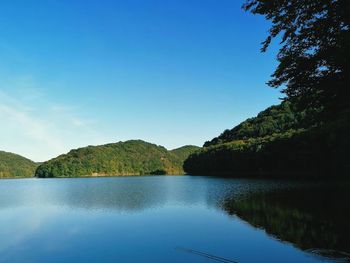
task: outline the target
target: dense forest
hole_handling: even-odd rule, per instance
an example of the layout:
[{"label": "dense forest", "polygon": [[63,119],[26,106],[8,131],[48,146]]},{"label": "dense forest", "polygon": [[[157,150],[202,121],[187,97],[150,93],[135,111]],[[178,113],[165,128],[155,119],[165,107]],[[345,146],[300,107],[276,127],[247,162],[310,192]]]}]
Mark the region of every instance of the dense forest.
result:
[{"label": "dense forest", "polygon": [[[350,141],[347,134],[350,128],[348,116],[338,117],[335,121],[319,126],[305,126],[306,120],[303,114],[295,114],[286,109],[282,102],[282,105],[272,107],[255,117],[243,122],[231,130],[226,131],[211,141],[206,143],[204,148],[192,154],[184,163],[184,169],[187,173],[195,175],[203,175],[207,174],[214,175],[239,176],[277,176],[281,178],[286,177],[324,176],[329,178],[345,176],[350,169],[348,150],[350,146]],[[266,113],[271,113],[272,108],[274,114],[266,116]]]},{"label": "dense forest", "polygon": [[6,178],[27,177],[33,177],[37,164],[34,162],[26,158],[19,155],[7,152],[1,151],[0,152],[0,178]]},{"label": "dense forest", "polygon": [[252,138],[256,138],[268,136],[277,133],[282,133],[291,130],[306,128],[312,125],[312,116],[314,113],[303,111],[300,112],[296,110],[290,102],[286,101],[278,105],[272,106],[261,112],[255,117],[247,119],[232,129],[230,130],[226,130],[219,136],[209,141],[205,142],[204,146],[206,147],[237,140],[246,140]]},{"label": "dense forest", "polygon": [[192,154],[184,163],[184,170],[190,174],[205,174],[239,176],[272,176],[285,177],[290,175],[299,177],[320,176],[331,178],[349,175],[350,167],[350,140],[348,134],[350,127],[350,99],[348,89],[350,85],[350,65],[349,61],[350,31],[350,5],[344,0],[307,1],[303,0],[283,1],[247,0],[243,6],[246,11],[265,16],[271,23],[269,34],[264,42],[261,51],[265,52],[273,39],[279,36],[281,47],[277,56],[278,65],[267,84],[274,88],[280,88],[284,96],[281,104],[264,110],[256,117],[247,120],[230,130],[226,130],[219,136],[205,143],[203,149]]},{"label": "dense forest", "polygon": [[185,146],[175,150],[169,151],[164,147],[138,140],[130,140],[130,141],[114,143],[97,146],[90,146],[73,150],[66,154],[57,157],[41,164],[37,169],[35,175],[38,177],[68,177],[91,176],[133,175],[143,175],[150,174],[154,175],[169,174],[183,174],[184,172],[182,168],[183,162],[188,156],[200,147],[194,146]]}]

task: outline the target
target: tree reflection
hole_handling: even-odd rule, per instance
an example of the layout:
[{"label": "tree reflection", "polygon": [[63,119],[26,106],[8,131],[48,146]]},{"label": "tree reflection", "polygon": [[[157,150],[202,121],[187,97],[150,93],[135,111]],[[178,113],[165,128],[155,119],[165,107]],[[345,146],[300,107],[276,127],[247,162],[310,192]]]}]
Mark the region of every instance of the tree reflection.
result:
[{"label": "tree reflection", "polygon": [[263,229],[269,234],[280,240],[290,242],[301,249],[310,251],[312,249],[332,250],[333,257],[336,256],[334,251],[339,251],[350,252],[350,228],[349,224],[350,220],[350,206],[348,201],[350,196],[349,188],[337,186],[331,188],[327,187],[289,189],[289,190],[253,193],[239,198],[228,196],[222,201],[221,206],[228,214],[237,216],[257,228]]}]

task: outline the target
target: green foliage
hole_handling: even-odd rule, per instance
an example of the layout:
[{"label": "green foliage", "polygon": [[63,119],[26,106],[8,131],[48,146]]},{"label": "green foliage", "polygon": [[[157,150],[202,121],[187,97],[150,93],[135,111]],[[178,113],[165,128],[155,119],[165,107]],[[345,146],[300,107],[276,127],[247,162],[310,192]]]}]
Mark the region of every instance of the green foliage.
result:
[{"label": "green foliage", "polygon": [[307,0],[288,0],[284,1],[276,0],[246,0],[243,8],[255,14],[263,15],[272,22],[269,35],[263,44],[262,51],[266,51],[272,39],[278,36],[281,37],[281,46],[277,58],[279,63],[268,84],[273,87],[283,87],[283,91],[286,95],[285,102],[277,106],[273,106],[262,112],[257,117],[246,120],[231,130],[224,131],[221,135],[206,143],[204,149],[193,154],[185,161],[184,166],[185,171],[191,174],[218,174],[236,175],[240,173],[255,175],[273,174],[283,176],[286,172],[295,174],[322,175],[333,176],[346,175],[350,169],[349,151],[350,143],[348,134],[350,119],[350,94],[347,89],[350,84],[349,48],[350,44],[350,6],[347,0],[325,0],[321,1]]},{"label": "green foliage", "polygon": [[187,159],[189,155],[195,152],[200,149],[202,148],[200,147],[191,145],[187,145],[176,149],[171,150],[170,153],[176,156],[177,158],[177,163],[178,165],[182,165],[184,161],[185,160]]},{"label": "green foliage", "polygon": [[19,155],[2,151],[0,151],[0,178],[5,178],[26,177],[33,177],[37,164],[34,162],[30,160]]},{"label": "green foliage", "polygon": [[315,111],[309,111],[297,112],[290,102],[282,102],[280,105],[272,106],[261,112],[256,117],[247,119],[232,129],[230,130],[226,130],[219,136],[204,144],[205,147],[222,143],[224,143],[236,140],[246,140],[250,138],[255,138],[267,136],[277,133],[285,132],[289,130],[309,127],[311,124],[312,117]]},{"label": "green foliage", "polygon": [[307,129],[289,130],[282,133],[275,133],[264,137],[252,138],[213,145],[196,152],[190,156],[184,163],[184,169],[188,174],[201,175],[210,174],[214,175],[247,176],[276,176],[280,177],[299,176],[323,176],[332,177],[345,176],[350,169],[349,164],[349,157],[348,150],[350,146],[350,141],[347,135],[349,128],[349,115],[345,114],[344,116],[329,124],[321,127],[312,127]]},{"label": "green foliage", "polygon": [[348,89],[350,85],[349,49],[350,43],[350,6],[348,0],[324,0],[320,1],[310,0],[247,0],[243,8],[255,14],[263,15],[266,19],[271,21],[271,26],[268,37],[263,43],[262,52],[266,51],[272,39],[276,37],[281,38],[281,47],[277,56],[279,63],[268,84],[273,87],[283,87],[283,91],[289,99],[298,105],[300,109],[315,108],[324,109],[323,116],[327,120],[332,114],[336,114],[350,108],[350,99]]},{"label": "green foliage", "polygon": [[184,154],[180,155],[184,152],[180,149],[173,152],[169,151],[163,147],[152,144],[139,140],[130,140],[130,141],[114,143],[98,146],[90,146],[78,149],[72,150],[68,153],[57,157],[40,165],[36,171],[36,177],[68,177],[91,176],[129,175],[160,174],[183,174],[182,164],[184,160],[188,155]]}]

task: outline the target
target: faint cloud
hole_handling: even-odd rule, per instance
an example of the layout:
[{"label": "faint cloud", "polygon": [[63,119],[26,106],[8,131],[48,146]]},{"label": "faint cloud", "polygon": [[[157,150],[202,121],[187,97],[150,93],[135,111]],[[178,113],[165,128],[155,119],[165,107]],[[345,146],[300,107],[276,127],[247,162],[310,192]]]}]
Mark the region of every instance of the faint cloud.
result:
[{"label": "faint cloud", "polygon": [[86,124],[83,120],[76,118],[72,118],[71,120],[72,124],[78,127],[82,127],[87,125]]},{"label": "faint cloud", "polygon": [[73,108],[74,107],[70,107],[61,105],[52,105],[50,108],[50,110],[57,113],[61,113],[71,111]]},{"label": "faint cloud", "polygon": [[24,105],[20,102],[0,91],[0,116],[1,116],[17,124],[17,127],[25,134],[29,137],[39,142],[44,143],[50,148],[56,151],[63,151],[64,149],[63,143],[61,142],[59,138],[53,136],[51,131],[53,126],[50,122],[41,120],[36,117],[32,113],[31,108]]},{"label": "faint cloud", "polygon": [[[33,83],[36,82],[30,77],[25,77],[18,81],[12,93],[8,92],[0,91],[0,120],[5,124],[0,131],[1,140],[0,145],[1,150],[12,151],[30,158],[37,161],[41,161],[49,159],[66,152],[73,148],[85,146],[85,145],[105,141],[94,129],[95,120],[86,119],[82,118],[76,114],[77,109],[74,107],[52,103]],[[26,80],[32,83],[25,86]],[[18,93],[20,89],[22,92]]]}]

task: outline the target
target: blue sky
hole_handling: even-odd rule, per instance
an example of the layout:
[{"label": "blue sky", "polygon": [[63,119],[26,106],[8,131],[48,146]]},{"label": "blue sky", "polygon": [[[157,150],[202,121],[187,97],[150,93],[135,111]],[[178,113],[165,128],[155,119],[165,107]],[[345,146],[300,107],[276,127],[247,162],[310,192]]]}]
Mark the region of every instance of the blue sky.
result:
[{"label": "blue sky", "polygon": [[98,0],[24,1],[9,0],[0,2],[0,120],[2,124],[0,150],[15,152],[37,161],[44,161],[78,147],[134,139],[140,139],[166,146],[169,150],[186,144],[202,145],[206,141],[271,105],[279,102],[280,93],[265,84],[276,65],[275,59],[277,46],[273,45],[267,53],[260,53],[261,42],[266,37],[269,24],[264,18],[244,12],[241,8],[242,1],[190,0],[140,0],[120,1]]}]

